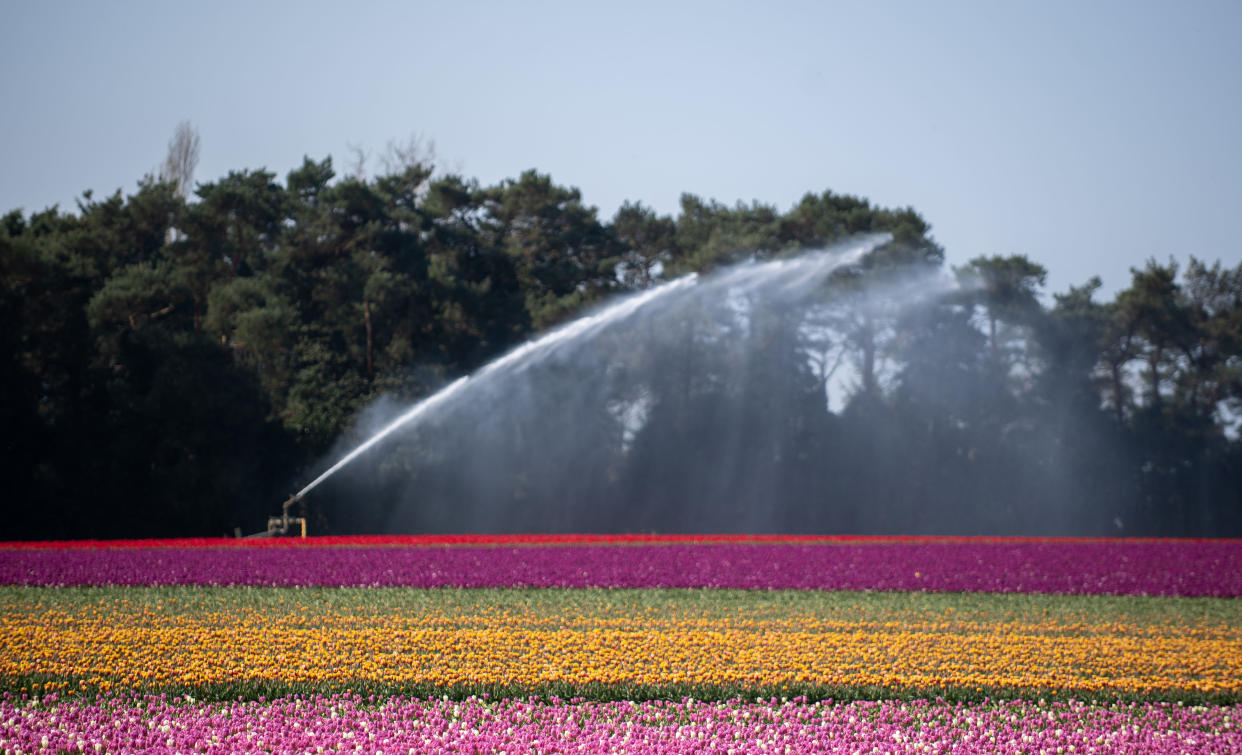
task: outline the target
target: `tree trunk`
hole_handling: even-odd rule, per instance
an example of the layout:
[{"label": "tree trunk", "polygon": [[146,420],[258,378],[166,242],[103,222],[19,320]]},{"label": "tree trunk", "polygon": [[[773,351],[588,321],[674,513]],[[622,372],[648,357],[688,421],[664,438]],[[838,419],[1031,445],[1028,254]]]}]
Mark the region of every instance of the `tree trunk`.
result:
[{"label": "tree trunk", "polygon": [[997,319],[989,310],[989,340],[992,364],[994,369],[998,374],[1000,371],[999,350],[997,340]]},{"label": "tree trunk", "polygon": [[875,373],[876,369],[876,349],[874,327],[873,321],[867,316],[861,331],[861,346],[863,351],[862,380],[863,393],[873,395],[878,392],[878,381]]},{"label": "tree trunk", "polygon": [[1122,399],[1123,384],[1122,373],[1122,363],[1118,362],[1113,362],[1110,366],[1114,405],[1116,420],[1119,426],[1124,423],[1124,417]]},{"label": "tree trunk", "polygon": [[1159,365],[1162,355],[1162,348],[1158,347],[1151,354],[1148,359],[1149,363],[1149,374],[1151,397],[1151,407],[1157,407],[1161,406]]},{"label": "tree trunk", "polygon": [[373,335],[370,306],[368,301],[364,301],[364,317],[366,337],[366,364],[369,377],[374,380],[373,352]]}]

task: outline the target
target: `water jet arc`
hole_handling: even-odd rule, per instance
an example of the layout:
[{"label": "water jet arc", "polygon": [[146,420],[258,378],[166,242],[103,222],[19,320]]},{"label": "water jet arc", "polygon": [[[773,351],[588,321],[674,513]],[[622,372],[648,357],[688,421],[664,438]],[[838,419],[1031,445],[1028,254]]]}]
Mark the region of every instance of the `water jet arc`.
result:
[{"label": "water jet arc", "polygon": [[630,316],[654,300],[698,286],[745,289],[762,281],[789,288],[817,284],[833,270],[857,262],[862,256],[893,239],[890,233],[876,233],[852,241],[844,254],[840,244],[832,251],[821,251],[795,257],[761,262],[751,261],[727,268],[704,279],[693,273],[619,300],[596,312],[564,325],[520,346],[472,374],[460,378],[414,405],[323,472],[282,504],[284,517],[272,517],[271,522],[282,523],[285,531],[296,520],[288,517],[288,508],[339,470],[399,429],[430,415],[472,386],[496,379],[507,373],[518,372],[554,354],[569,343],[590,337]]},{"label": "water jet arc", "polygon": [[434,411],[468,386],[506,369],[518,369],[552,352],[564,342],[591,334],[629,315],[654,299],[695,284],[698,274],[691,274],[622,300],[596,313],[571,322],[519,347],[487,365],[473,375],[463,376],[431,396],[419,402],[326,470],[292,497],[296,501],[344,466],[400,428]]}]

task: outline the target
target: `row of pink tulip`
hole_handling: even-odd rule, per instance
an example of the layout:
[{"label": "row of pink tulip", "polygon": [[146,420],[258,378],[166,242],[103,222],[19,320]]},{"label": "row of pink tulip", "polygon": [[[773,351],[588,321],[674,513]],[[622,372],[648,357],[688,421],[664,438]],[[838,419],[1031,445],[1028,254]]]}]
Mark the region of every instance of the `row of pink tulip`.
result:
[{"label": "row of pink tulip", "polygon": [[706,703],[692,700],[594,703],[582,701],[365,699],[348,695],[295,697],[266,702],[197,703],[187,698],[154,697],[101,700],[88,704],[46,700],[35,702],[7,697],[0,702],[0,750],[17,753],[53,751],[234,752],[318,752],[344,750],[376,753],[472,752],[511,753],[582,752],[599,753],[806,753],[878,752],[895,753],[1132,753],[1201,755],[1242,751],[1242,706],[1187,707],[1145,703],[1103,705],[1020,701],[953,704],[941,701],[825,703],[767,700]]}]

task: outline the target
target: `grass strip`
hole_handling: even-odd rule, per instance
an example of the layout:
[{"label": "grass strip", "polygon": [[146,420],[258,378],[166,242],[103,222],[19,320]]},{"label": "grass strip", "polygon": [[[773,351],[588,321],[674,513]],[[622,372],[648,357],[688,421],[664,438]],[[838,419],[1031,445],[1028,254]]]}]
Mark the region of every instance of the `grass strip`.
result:
[{"label": "grass strip", "polygon": [[496,615],[519,613],[555,621],[578,617],[605,617],[641,613],[672,617],[699,617],[706,621],[752,618],[850,618],[865,622],[967,620],[991,623],[1044,620],[1065,626],[1084,624],[1126,624],[1162,627],[1171,632],[1215,627],[1229,629],[1242,623],[1242,599],[1232,598],[1000,593],[878,592],[780,590],[580,588],[476,588],[184,586],[108,586],[76,587],[0,586],[0,615],[56,608],[71,610],[134,610],[171,615],[205,615],[241,609],[278,615],[293,614],[371,616],[432,613],[461,617],[478,616],[482,622]]},{"label": "grass strip", "polygon": [[108,699],[132,693],[158,695],[201,702],[268,701],[295,696],[352,694],[379,699],[398,697],[422,699],[539,699],[547,701],[638,702],[657,700],[673,701],[786,700],[802,698],[809,702],[894,701],[937,700],[950,703],[1018,700],[1098,704],[1127,703],[1173,703],[1185,705],[1242,705],[1242,691],[1208,692],[1190,689],[1165,689],[1145,693],[1125,692],[1107,693],[1086,689],[1049,689],[1033,693],[1031,689],[991,685],[968,688],[956,686],[919,687],[911,686],[806,684],[747,685],[596,683],[479,684],[389,683],[366,679],[312,683],[262,679],[203,684],[179,684],[127,687],[86,682],[85,678],[27,675],[0,678],[0,693],[33,698],[54,694],[61,699]]}]

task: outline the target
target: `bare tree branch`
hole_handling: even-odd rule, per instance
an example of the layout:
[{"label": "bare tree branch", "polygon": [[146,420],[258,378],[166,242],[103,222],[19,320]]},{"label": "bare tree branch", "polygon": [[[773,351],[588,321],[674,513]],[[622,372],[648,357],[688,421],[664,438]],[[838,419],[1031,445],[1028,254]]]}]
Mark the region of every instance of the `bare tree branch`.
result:
[{"label": "bare tree branch", "polygon": [[390,175],[398,174],[411,167],[422,167],[429,171],[433,169],[436,159],[436,150],[434,141],[416,134],[411,136],[403,143],[390,141],[381,159],[381,163],[385,172]]},{"label": "bare tree branch", "polygon": [[174,184],[178,196],[185,199],[188,195],[192,184],[194,171],[199,159],[200,139],[197,131],[189,120],[180,122],[168,146],[168,153],[159,175],[161,181]]},{"label": "bare tree branch", "polygon": [[351,167],[349,171],[349,175],[356,180],[361,182],[365,181],[367,173],[366,167],[370,157],[369,153],[360,145],[351,143],[347,143],[347,148],[350,152],[352,156]]}]

